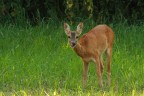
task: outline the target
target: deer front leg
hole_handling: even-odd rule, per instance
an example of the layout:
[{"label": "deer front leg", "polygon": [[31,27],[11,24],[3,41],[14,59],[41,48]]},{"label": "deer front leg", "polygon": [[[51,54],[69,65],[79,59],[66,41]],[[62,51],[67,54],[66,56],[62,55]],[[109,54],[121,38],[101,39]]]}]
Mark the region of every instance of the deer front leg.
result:
[{"label": "deer front leg", "polygon": [[82,81],[83,85],[83,89],[86,85],[87,79],[88,67],[88,62],[87,62],[83,60],[83,79]]}]

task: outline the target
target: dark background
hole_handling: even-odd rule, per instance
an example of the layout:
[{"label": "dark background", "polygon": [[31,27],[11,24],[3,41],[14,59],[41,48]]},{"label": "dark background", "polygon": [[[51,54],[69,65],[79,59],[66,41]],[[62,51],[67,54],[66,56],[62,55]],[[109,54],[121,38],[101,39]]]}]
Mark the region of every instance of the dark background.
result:
[{"label": "dark background", "polygon": [[142,0],[0,0],[0,22],[1,24],[10,23],[16,23],[20,22],[21,23],[26,22],[30,22],[30,24],[35,25],[39,24],[42,21],[46,22],[51,19],[62,20],[75,21],[83,19],[91,19],[99,23],[104,22],[102,21],[109,22],[122,21],[124,20],[130,22],[140,22],[144,20],[144,1]]}]

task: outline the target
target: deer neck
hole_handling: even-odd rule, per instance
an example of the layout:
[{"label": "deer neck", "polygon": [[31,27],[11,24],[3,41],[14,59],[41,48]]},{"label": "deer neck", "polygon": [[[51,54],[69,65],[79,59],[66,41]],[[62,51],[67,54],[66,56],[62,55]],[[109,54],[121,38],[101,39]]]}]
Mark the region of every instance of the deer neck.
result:
[{"label": "deer neck", "polygon": [[84,53],[84,49],[83,48],[79,42],[77,42],[77,43],[73,49],[74,49],[74,50],[77,54],[78,55],[81,57],[82,57]]}]

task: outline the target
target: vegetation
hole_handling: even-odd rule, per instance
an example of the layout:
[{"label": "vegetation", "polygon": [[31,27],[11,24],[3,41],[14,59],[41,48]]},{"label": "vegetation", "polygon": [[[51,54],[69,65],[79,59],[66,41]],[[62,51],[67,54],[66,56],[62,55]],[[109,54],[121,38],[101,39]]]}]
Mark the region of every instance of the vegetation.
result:
[{"label": "vegetation", "polygon": [[[112,68],[112,83],[109,89],[106,84],[107,78],[106,69],[103,76],[104,82],[104,88],[99,90],[98,85],[97,78],[95,74],[95,67],[93,63],[90,64],[90,68],[89,70],[87,87],[84,90],[81,85],[82,73],[82,62],[80,59],[73,51],[69,46],[67,41],[67,37],[64,32],[63,27],[63,23],[56,21],[49,21],[49,23],[34,27],[28,26],[23,27],[9,24],[4,26],[0,25],[0,92],[0,96],[7,95],[25,95],[23,96],[32,95],[36,96],[51,95],[49,96],[58,95],[74,95],[72,96],[81,95],[85,95],[89,96],[93,95],[104,96],[121,96],[125,95],[130,96],[144,96],[144,81],[143,83],[144,77],[143,78],[144,70],[144,52],[143,50],[144,46],[143,44],[144,40],[143,35],[144,37],[144,24],[127,25],[129,24],[125,23],[126,22],[117,24],[111,23],[107,25],[112,27],[115,33],[115,41],[113,51],[113,57],[111,66]],[[89,23],[85,23],[84,27],[83,34],[92,28],[97,24],[92,21],[85,21]]]},{"label": "vegetation", "polygon": [[[67,95],[74,96],[130,96],[144,96],[144,76],[143,78],[144,70],[144,52],[143,50],[144,46],[143,41],[144,43],[144,11],[144,4],[143,0],[1,0],[0,5],[0,96],[20,95],[25,96],[29,95],[36,96],[54,96],[52,95],[59,96]],[[103,75],[104,85],[103,89],[99,89],[98,86],[97,78],[95,74],[95,67],[93,63],[90,64],[87,87],[84,90],[81,85],[82,79],[82,62],[69,46],[66,36],[63,29],[63,21],[67,22],[73,26],[78,24],[80,22],[84,22],[84,27],[83,34],[87,32],[92,28],[98,24],[105,23],[112,27],[115,33],[115,39],[113,51],[113,55],[111,67],[112,69],[112,85],[108,88],[106,83],[107,79],[106,66]],[[71,29],[76,30],[76,26]]]},{"label": "vegetation", "polygon": [[24,22],[31,22],[32,25],[36,25],[40,23],[41,20],[46,21],[52,18],[59,20],[64,20],[74,21],[81,20],[81,18],[85,19],[89,18],[94,20],[99,23],[101,23],[105,21],[110,22],[123,20],[127,20],[129,22],[138,22],[142,20],[144,20],[144,11],[143,13],[144,8],[144,4],[143,0],[1,0],[0,5],[0,22],[3,23],[19,23],[17,24]]}]

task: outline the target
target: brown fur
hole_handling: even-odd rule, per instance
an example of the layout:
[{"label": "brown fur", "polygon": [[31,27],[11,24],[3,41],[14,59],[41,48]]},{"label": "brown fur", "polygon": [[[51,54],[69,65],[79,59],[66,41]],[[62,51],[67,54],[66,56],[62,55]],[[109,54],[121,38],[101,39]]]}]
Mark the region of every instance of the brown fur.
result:
[{"label": "brown fur", "polygon": [[109,86],[110,84],[110,74],[111,76],[110,67],[112,52],[112,48],[114,40],[114,33],[111,28],[106,25],[99,25],[95,27],[87,33],[81,37],[77,43],[74,47],[73,50],[74,48],[74,50],[77,54],[78,55],[82,58],[83,62],[83,86],[87,85],[86,84],[87,75],[88,71],[88,65],[90,61],[93,61],[95,63],[96,67],[96,73],[98,77],[99,86],[101,87],[103,86],[102,75],[104,66],[103,61],[103,53],[106,52],[107,61],[107,65],[108,81]]}]

